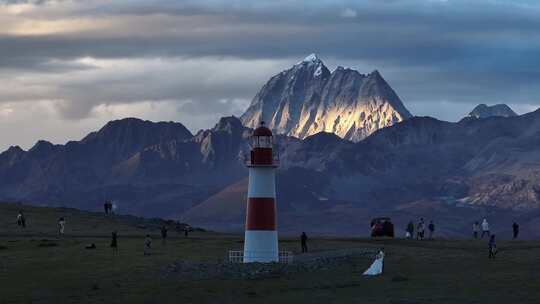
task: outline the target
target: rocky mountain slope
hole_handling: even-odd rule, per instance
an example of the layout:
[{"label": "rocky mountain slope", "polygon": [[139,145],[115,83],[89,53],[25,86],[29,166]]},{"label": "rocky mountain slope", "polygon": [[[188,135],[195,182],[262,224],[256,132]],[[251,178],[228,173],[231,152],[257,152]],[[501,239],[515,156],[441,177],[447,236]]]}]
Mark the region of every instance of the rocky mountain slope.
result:
[{"label": "rocky mountain slope", "polygon": [[122,212],[155,216],[164,216],[180,212],[190,207],[198,201],[204,199],[234,179],[245,175],[245,169],[238,160],[239,154],[245,144],[243,127],[237,118],[224,118],[212,129],[193,135],[180,123],[166,122],[157,123],[130,118],[111,122],[97,132],[91,133],[80,141],[69,142],[65,145],[53,145],[42,140],[27,152],[14,146],[0,155],[0,197],[4,200],[16,201],[20,200],[45,205],[65,205],[87,209],[100,208],[104,199],[114,199]]},{"label": "rocky mountain slope", "polygon": [[[470,221],[486,216],[496,223],[518,218],[531,223],[531,233],[535,233],[536,215],[540,210],[540,110],[520,116],[464,120],[456,124],[427,117],[415,117],[377,131],[362,141],[354,143],[331,133],[318,133],[302,140],[282,135],[275,137],[281,163],[277,178],[278,194],[279,230],[286,232],[308,231],[331,234],[364,234],[370,217],[383,215],[392,216],[398,228],[403,227],[406,222],[421,216],[436,219],[440,229],[447,235],[464,235],[470,228]],[[0,201],[20,201],[52,206],[68,206],[100,211],[104,199],[116,200],[120,212],[181,219],[199,226],[222,230],[241,230],[243,225],[247,171],[243,163],[251,130],[243,126],[237,117],[224,117],[212,128],[192,135],[181,124],[170,122],[155,123],[134,119],[114,121],[79,141],[57,146],[41,140],[27,152],[15,146],[0,154]]]},{"label": "rocky mountain slope", "polygon": [[[536,152],[540,147],[540,110],[522,116],[507,118],[499,117],[450,123],[427,117],[415,117],[390,127],[377,131],[365,140],[355,144],[343,140],[332,134],[320,133],[289,145],[282,157],[282,169],[278,177],[278,200],[280,224],[285,231],[301,231],[305,229],[320,233],[356,232],[371,217],[379,215],[392,216],[400,229],[410,220],[421,216],[435,218],[447,235],[462,235],[469,232],[471,222],[485,216],[497,224],[518,219],[531,224],[530,231],[540,236],[540,230],[534,228],[540,205],[540,155]],[[232,223],[240,223],[235,229],[241,229],[243,213],[234,208],[227,208],[227,204],[240,201],[245,197],[245,184],[241,187],[237,184],[232,188],[227,188],[186,213],[186,218],[193,222],[213,226],[216,215],[207,216],[218,204],[222,210],[236,210],[220,214],[220,221],[227,219],[228,229]]]},{"label": "rocky mountain slope", "polygon": [[269,127],[278,133],[297,137],[302,139],[320,132],[331,132],[347,140],[358,141],[368,136],[376,130],[389,126],[411,117],[410,113],[404,106],[397,95],[383,78],[377,70],[366,75],[348,68],[339,67],[332,73],[317,56],[312,54],[291,68],[272,77],[255,96],[246,112],[240,118],[247,127],[254,128],[262,121],[266,122]]},{"label": "rocky mountain slope", "polygon": [[484,118],[497,116],[504,117],[513,117],[518,115],[506,104],[498,104],[490,106],[484,104],[480,104],[474,108],[468,115],[468,117],[477,118]]}]

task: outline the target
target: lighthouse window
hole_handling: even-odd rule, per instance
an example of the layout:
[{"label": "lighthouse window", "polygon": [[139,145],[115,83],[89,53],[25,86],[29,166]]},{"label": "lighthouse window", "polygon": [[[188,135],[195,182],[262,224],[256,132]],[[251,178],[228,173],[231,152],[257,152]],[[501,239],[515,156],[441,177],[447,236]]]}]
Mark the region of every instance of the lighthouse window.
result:
[{"label": "lighthouse window", "polygon": [[258,147],[263,148],[271,148],[272,146],[272,138],[267,136],[257,136],[256,139],[255,145]]}]

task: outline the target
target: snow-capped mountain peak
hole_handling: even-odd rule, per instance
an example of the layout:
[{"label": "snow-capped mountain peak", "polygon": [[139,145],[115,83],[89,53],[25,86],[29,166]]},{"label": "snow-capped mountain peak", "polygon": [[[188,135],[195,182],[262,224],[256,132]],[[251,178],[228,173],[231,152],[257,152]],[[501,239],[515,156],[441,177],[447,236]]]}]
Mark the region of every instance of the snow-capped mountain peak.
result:
[{"label": "snow-capped mountain peak", "polygon": [[306,57],[301,61],[298,63],[309,63],[320,62],[320,60],[318,56],[314,53],[312,53]]},{"label": "snow-capped mountain peak", "polygon": [[377,70],[366,75],[352,69],[339,67],[331,73],[324,64],[315,54],[311,54],[292,68],[282,72],[271,78],[253,99],[251,105],[241,117],[242,122],[249,127],[256,127],[261,120],[268,122],[268,126],[276,132],[302,138],[321,132],[329,132],[350,140],[359,141],[379,129],[411,117],[410,113],[403,105],[401,101]]}]

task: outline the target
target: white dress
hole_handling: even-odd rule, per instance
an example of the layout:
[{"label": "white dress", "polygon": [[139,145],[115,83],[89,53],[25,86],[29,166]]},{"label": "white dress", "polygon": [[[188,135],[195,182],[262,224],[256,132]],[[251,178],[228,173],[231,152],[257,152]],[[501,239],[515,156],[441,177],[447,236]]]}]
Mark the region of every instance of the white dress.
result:
[{"label": "white dress", "polygon": [[383,268],[384,253],[381,251],[380,250],[376,257],[376,259],[372,264],[363,274],[364,275],[378,275],[382,274]]}]

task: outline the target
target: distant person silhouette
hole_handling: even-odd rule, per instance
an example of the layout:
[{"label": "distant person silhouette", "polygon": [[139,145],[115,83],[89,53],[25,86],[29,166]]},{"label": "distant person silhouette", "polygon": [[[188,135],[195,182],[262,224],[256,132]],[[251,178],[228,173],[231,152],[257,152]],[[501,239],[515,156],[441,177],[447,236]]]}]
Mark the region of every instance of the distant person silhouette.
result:
[{"label": "distant person silhouette", "polygon": [[107,201],[107,207],[109,216],[110,215],[114,215],[114,211],[115,207],[111,201]]},{"label": "distant person silhouette", "polygon": [[166,245],[167,233],[168,231],[165,225],[164,224],[161,228],[162,244]]},{"label": "distant person silhouette", "polygon": [[513,239],[517,239],[519,235],[519,226],[515,221],[512,226],[513,232]]},{"label": "distant person silhouette", "polygon": [[113,206],[112,202],[107,200],[106,202],[105,200],[104,206],[105,214],[108,215],[112,215],[113,213]]},{"label": "distant person silhouette", "polygon": [[64,217],[61,217],[58,221],[58,229],[59,235],[63,235],[64,234],[66,221],[65,221]]},{"label": "distant person silhouette", "polygon": [[22,211],[19,211],[18,215],[17,213],[17,222],[18,226],[22,226],[22,220],[23,216]]},{"label": "distant person silhouette", "polygon": [[144,254],[145,256],[150,255],[151,246],[152,244],[152,240],[149,234],[147,234],[144,243]]},{"label": "distant person silhouette", "polygon": [[495,234],[491,235],[490,240],[488,245],[489,251],[489,259],[494,259],[497,253],[497,248],[495,240]]},{"label": "distant person silhouette", "polygon": [[485,218],[484,218],[481,225],[482,231],[481,238],[483,238],[485,234],[486,235],[489,237],[490,235],[490,228],[489,224]]},{"label": "distant person silhouette", "polygon": [[406,236],[408,239],[412,239],[414,235],[414,225],[413,221],[410,221],[407,226],[406,231]]},{"label": "distant person silhouette", "polygon": [[473,225],[473,235],[474,239],[477,239],[478,238],[478,234],[480,230],[480,225],[478,221],[476,221]]},{"label": "distant person silhouette", "polygon": [[425,229],[425,225],[423,217],[422,219],[421,217],[420,221],[417,226],[417,240],[422,240],[424,237]]},{"label": "distant person silhouette", "polygon": [[22,210],[19,210],[19,213],[17,215],[17,224],[23,228],[27,227],[26,226],[26,219],[24,214]]},{"label": "distant person silhouette", "polygon": [[434,221],[430,221],[429,226],[428,224],[429,235],[429,239],[433,239],[433,235],[435,230],[435,226],[433,222]]},{"label": "distant person silhouette", "polygon": [[117,254],[118,252],[117,232],[118,231],[113,231],[111,235],[111,242],[110,247],[111,247],[114,254]]},{"label": "distant person silhouette", "polygon": [[184,231],[184,236],[187,238],[189,235],[189,228],[190,230],[189,226],[185,226]]},{"label": "distant person silhouette", "polygon": [[302,253],[307,253],[308,251],[307,242],[308,238],[305,232],[302,232],[301,239],[301,247]]}]

